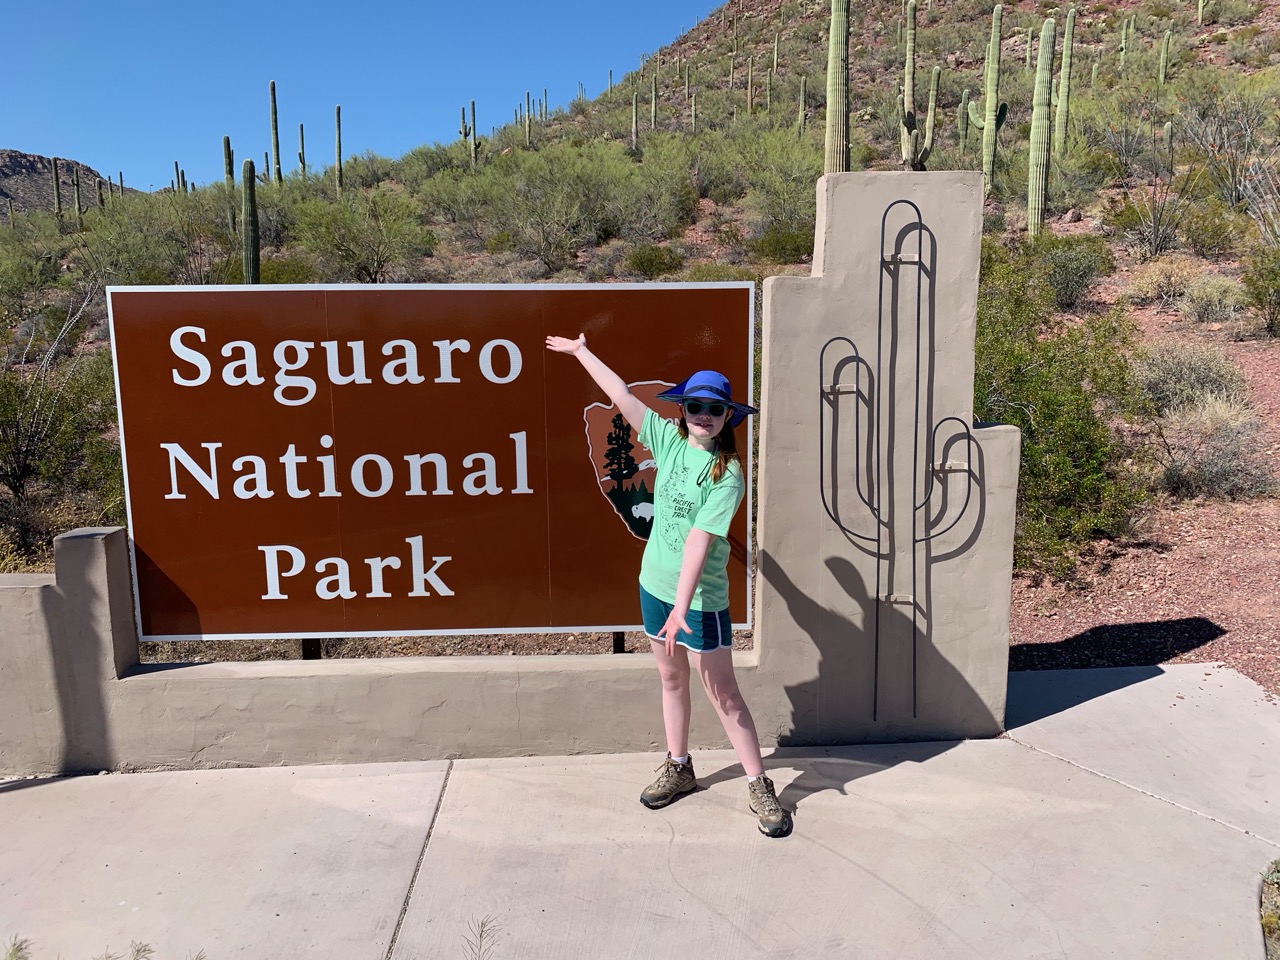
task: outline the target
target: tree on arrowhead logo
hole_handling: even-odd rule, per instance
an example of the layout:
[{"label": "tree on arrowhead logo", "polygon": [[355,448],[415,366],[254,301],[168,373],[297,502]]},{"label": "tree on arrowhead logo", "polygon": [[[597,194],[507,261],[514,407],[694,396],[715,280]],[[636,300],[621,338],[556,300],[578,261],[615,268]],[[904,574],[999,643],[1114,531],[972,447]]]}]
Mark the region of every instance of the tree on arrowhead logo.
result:
[{"label": "tree on arrowhead logo", "polygon": [[[630,425],[613,403],[594,403],[584,409],[588,452],[601,492],[630,532],[639,539],[647,540],[652,526],[656,465],[638,439],[639,425]],[[628,384],[631,393],[656,412],[665,401],[657,401],[657,394],[675,385],[661,380]]]}]

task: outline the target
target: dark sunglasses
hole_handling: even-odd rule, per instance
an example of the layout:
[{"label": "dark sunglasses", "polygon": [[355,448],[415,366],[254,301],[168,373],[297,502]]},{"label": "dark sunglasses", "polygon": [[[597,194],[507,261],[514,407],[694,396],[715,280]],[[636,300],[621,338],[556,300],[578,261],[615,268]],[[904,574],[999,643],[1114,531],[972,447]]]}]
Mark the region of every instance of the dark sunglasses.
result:
[{"label": "dark sunglasses", "polygon": [[696,416],[705,410],[711,417],[720,417],[726,414],[727,408],[725,404],[717,402],[709,403],[709,404],[694,400],[684,400],[683,405],[686,414]]}]

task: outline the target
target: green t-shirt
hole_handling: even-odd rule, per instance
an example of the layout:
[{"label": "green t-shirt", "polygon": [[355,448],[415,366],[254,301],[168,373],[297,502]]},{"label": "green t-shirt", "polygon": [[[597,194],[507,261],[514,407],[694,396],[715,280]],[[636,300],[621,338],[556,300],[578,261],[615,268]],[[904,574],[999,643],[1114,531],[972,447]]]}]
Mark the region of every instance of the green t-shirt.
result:
[{"label": "green t-shirt", "polygon": [[729,608],[727,569],[730,548],[727,536],[732,519],[744,497],[745,487],[740,466],[735,461],[716,484],[710,481],[710,468],[713,455],[693,445],[680,435],[678,427],[649,409],[645,413],[638,440],[651,451],[656,462],[655,500],[651,531],[642,559],[639,581],[642,587],[655,597],[668,603],[675,603],[686,538],[693,527],[714,534],[691,605],[692,610],[718,612]]}]

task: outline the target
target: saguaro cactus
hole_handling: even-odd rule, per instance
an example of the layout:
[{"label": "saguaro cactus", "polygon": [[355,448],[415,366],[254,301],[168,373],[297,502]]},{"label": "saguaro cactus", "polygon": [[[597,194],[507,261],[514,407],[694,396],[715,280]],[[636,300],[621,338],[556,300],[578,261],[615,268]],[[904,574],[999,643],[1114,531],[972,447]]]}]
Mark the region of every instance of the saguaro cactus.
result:
[{"label": "saguaro cactus", "polygon": [[1031,71],[1033,49],[1034,43],[1034,28],[1028,27],[1026,40],[1024,70],[1027,72]]},{"label": "saguaro cactus", "polygon": [[1030,141],[1028,188],[1028,233],[1033,240],[1039,235],[1044,221],[1050,151],[1050,126],[1051,92],[1055,37],[1055,24],[1053,18],[1047,18],[1042,27],[1035,80]]},{"label": "saguaro cactus", "polygon": [[471,130],[470,147],[470,168],[473,173],[476,171],[478,163],[478,132],[476,126],[476,104],[474,98],[470,102],[470,126]]},{"label": "saguaro cactus", "polygon": [[274,179],[278,184],[283,182],[281,165],[277,113],[276,88],[274,80],[269,82],[270,106],[271,134]]},{"label": "saguaro cactus", "polygon": [[73,199],[75,207],[77,231],[83,231],[83,221],[80,188],[80,184],[78,174],[78,167],[73,165],[72,170]]},{"label": "saguaro cactus", "polygon": [[941,69],[935,65],[932,72],[928,106],[922,143],[918,120],[913,108],[905,106],[903,97],[899,97],[900,126],[904,137],[903,143],[902,160],[903,168],[918,171],[926,170],[926,163],[932,151],[934,135],[935,110]]},{"label": "saguaro cactus", "polygon": [[802,76],[800,86],[799,108],[798,115],[798,132],[802,137],[806,129],[807,109],[807,77]]},{"label": "saguaro cactus", "polygon": [[824,174],[848,172],[850,168],[849,140],[848,77],[849,0],[831,0],[827,78],[826,135],[824,158]]},{"label": "saguaro cactus", "polygon": [[305,142],[304,125],[300,122],[298,131],[299,143],[298,154],[299,168],[304,179],[307,177],[307,166],[305,152]]},{"label": "saguaro cactus", "polygon": [[697,131],[696,93],[692,93],[689,100],[690,106],[690,125],[691,133],[696,135]]},{"label": "saguaro cactus", "polygon": [[638,93],[633,92],[631,140],[631,149],[634,151],[638,149],[638,131],[639,127],[638,114]]},{"label": "saguaro cactus", "polygon": [[335,108],[335,181],[336,192],[340,197],[343,185],[342,164],[341,118],[341,108],[338,104]]},{"label": "saguaro cactus", "polygon": [[53,198],[53,207],[56,219],[61,219],[62,211],[58,162],[57,158],[51,158],[52,172]]},{"label": "saguaro cactus", "polygon": [[957,123],[958,141],[960,156],[963,157],[966,151],[969,129],[969,119],[968,112],[970,99],[968,87],[962,93],[957,116]]},{"label": "saguaro cactus", "polygon": [[650,116],[650,130],[656,130],[657,112],[657,75],[656,73],[651,76],[651,93]]},{"label": "saguaro cactus", "polygon": [[1054,153],[1060,156],[1065,148],[1069,119],[1071,88],[1071,78],[1073,58],[1073,45],[1076,10],[1073,6],[1068,12],[1064,32],[1062,61],[1057,88],[1057,96],[1055,100],[1056,111],[1052,147]]},{"label": "saguaro cactus", "polygon": [[235,193],[234,155],[229,136],[223,135],[224,180],[227,190],[227,211],[229,232],[234,234],[236,227]]},{"label": "saguaro cactus", "polygon": [[243,281],[247,284],[258,284],[260,280],[259,224],[256,201],[256,174],[253,159],[245,159],[242,168],[242,255]]},{"label": "saguaro cactus", "polygon": [[1161,48],[1159,64],[1158,83],[1160,89],[1162,90],[1166,82],[1172,34],[1170,30],[1166,30],[1163,39]]},{"label": "saguaro cactus", "polygon": [[985,192],[989,193],[993,184],[994,166],[998,131],[1005,121],[1008,109],[1007,103],[999,102],[1000,74],[1000,56],[1002,5],[998,4],[993,8],[991,32],[984,65],[984,82],[985,88],[984,113],[980,115],[975,102],[969,101],[969,119],[974,126],[983,131],[982,154],[982,170],[984,177]]}]

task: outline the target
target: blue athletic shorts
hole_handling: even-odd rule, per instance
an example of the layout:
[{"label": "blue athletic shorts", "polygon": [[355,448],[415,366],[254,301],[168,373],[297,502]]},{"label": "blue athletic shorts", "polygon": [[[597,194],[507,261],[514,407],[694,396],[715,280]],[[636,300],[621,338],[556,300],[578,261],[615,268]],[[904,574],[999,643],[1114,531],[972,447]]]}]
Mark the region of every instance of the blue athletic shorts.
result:
[{"label": "blue athletic shorts", "polygon": [[[681,632],[676,639],[677,643],[696,652],[707,652],[721,647],[730,648],[732,641],[731,616],[726,609],[718,612],[690,610],[686,618],[692,632]],[[652,640],[658,640],[658,635],[673,610],[673,605],[654,597],[640,586],[640,599],[645,632]]]}]

